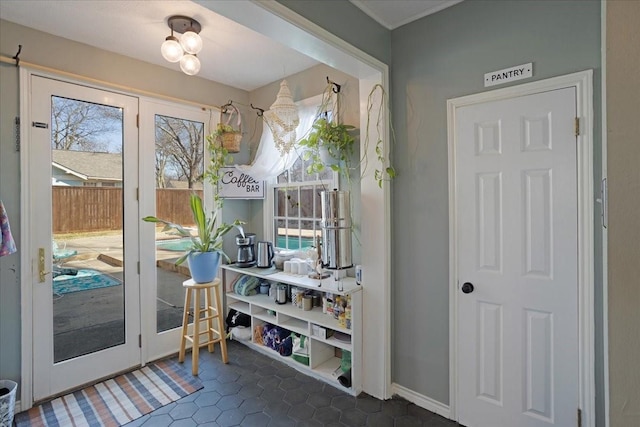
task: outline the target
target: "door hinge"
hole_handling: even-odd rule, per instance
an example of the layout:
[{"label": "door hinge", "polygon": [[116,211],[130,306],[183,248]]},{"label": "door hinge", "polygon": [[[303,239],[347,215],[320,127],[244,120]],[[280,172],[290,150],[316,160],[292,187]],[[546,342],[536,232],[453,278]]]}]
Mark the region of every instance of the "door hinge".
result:
[{"label": "door hinge", "polygon": [[139,114],[137,114],[136,117],[136,127],[139,128]]},{"label": "door hinge", "polygon": [[582,413],[580,408],[578,408],[577,411],[577,427],[582,427]]},{"label": "door hinge", "polygon": [[608,194],[607,179],[606,177],[601,180],[601,197],[600,201],[601,203],[601,216],[602,224],[603,228],[607,228],[608,224]]},{"label": "door hinge", "polygon": [[140,333],[138,336],[138,340],[139,348],[142,348],[142,337]]},{"label": "door hinge", "polygon": [[138,261],[137,264],[137,274],[140,275],[140,261]]},{"label": "door hinge", "polygon": [[136,188],[136,201],[139,201],[139,188],[140,187]]},{"label": "door hinge", "polygon": [[20,150],[20,117],[15,117],[15,146],[16,152],[19,152]]},{"label": "door hinge", "polygon": [[580,120],[577,116],[575,119],[575,135],[576,137],[580,135]]}]

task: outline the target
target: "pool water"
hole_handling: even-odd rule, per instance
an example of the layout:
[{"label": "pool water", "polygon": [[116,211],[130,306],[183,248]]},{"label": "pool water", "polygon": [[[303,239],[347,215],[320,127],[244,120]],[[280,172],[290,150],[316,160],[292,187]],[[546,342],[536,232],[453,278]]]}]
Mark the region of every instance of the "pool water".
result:
[{"label": "pool water", "polygon": [[[289,245],[287,249],[297,249],[308,248],[314,246],[314,238],[304,238],[298,239],[297,237],[293,237],[288,239],[288,243]],[[281,248],[286,248],[287,239],[286,236],[278,236],[277,241],[276,247]]]},{"label": "pool water", "polygon": [[163,240],[157,241],[156,244],[157,249],[165,250],[170,251],[177,251],[182,252],[186,251],[190,248],[192,243],[190,238],[182,238],[184,239],[179,239]]},{"label": "pool water", "polygon": [[[187,238],[181,239],[161,240],[156,242],[157,249],[182,252],[188,250],[191,246],[191,239]],[[314,238],[305,238],[299,239],[294,237],[287,240],[289,244],[288,249],[298,249],[312,247],[314,244]],[[275,246],[279,248],[286,248],[287,239],[286,236],[278,236],[277,242]]]}]

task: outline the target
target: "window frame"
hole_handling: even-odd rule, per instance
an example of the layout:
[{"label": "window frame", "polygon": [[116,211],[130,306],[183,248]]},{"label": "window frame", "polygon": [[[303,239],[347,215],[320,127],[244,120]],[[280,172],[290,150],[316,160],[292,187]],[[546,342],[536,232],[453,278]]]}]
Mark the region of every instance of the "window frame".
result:
[{"label": "window frame", "polygon": [[[301,237],[301,232],[300,223],[303,221],[315,221],[319,222],[321,218],[321,207],[317,206],[314,210],[318,216],[313,218],[303,218],[299,215],[294,217],[276,215],[277,203],[277,199],[276,194],[280,188],[295,188],[299,191],[301,187],[306,187],[311,186],[329,189],[339,188],[339,173],[330,169],[321,175],[329,175],[331,178],[321,178],[320,174],[315,173],[315,179],[306,181],[292,182],[288,179],[292,176],[297,164],[301,161],[302,151],[299,152],[300,157],[293,166],[276,177],[270,179],[265,182],[266,188],[266,193],[263,208],[263,224],[264,236],[272,242],[274,247],[280,249],[285,249],[277,247],[278,239],[278,231],[275,225],[276,218],[295,221],[298,221],[298,236]],[[315,104],[319,106],[322,102],[323,94],[299,100],[299,104],[304,105]],[[286,174],[287,178],[287,182],[278,182],[280,178]],[[302,135],[297,135],[298,139],[302,138]],[[306,176],[306,170],[302,175]],[[305,168],[304,161],[302,167]],[[315,204],[315,196],[313,199]]]}]

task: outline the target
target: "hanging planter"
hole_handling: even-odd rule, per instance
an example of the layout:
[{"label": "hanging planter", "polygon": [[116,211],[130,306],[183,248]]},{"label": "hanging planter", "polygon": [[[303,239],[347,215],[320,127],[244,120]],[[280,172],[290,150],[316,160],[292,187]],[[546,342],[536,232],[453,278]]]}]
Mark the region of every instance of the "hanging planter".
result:
[{"label": "hanging planter", "polygon": [[[214,133],[216,143],[220,146],[224,148],[230,153],[236,153],[240,151],[240,145],[242,138],[241,116],[239,111],[233,104],[229,104],[221,108],[220,113],[220,119],[215,132]],[[235,115],[236,121],[235,128],[232,123]],[[223,120],[225,114],[229,115],[228,116],[226,121]]]}]

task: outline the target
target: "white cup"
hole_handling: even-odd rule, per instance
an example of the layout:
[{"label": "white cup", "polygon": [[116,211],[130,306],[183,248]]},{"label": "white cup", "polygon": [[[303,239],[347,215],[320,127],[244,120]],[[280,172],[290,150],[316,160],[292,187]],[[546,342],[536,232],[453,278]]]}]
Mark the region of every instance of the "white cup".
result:
[{"label": "white cup", "polygon": [[286,273],[291,273],[292,271],[292,262],[290,261],[284,261],[283,266],[283,271]]},{"label": "white cup", "polygon": [[297,261],[291,261],[291,273],[294,274],[299,274],[299,262]]}]

